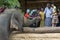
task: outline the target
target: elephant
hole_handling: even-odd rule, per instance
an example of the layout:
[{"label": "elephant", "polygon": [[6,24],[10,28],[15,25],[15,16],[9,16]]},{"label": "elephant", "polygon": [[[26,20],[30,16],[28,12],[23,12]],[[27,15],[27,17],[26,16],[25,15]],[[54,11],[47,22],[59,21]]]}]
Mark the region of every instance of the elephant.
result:
[{"label": "elephant", "polygon": [[40,25],[40,18],[41,20],[40,14],[36,11],[34,11],[31,16],[30,14],[28,18],[24,17],[24,23],[26,26],[33,27],[39,27]]},{"label": "elephant", "polygon": [[31,27],[32,26],[33,27],[32,25],[35,23],[36,25],[34,27],[39,27],[38,26],[38,22],[40,22],[40,17],[35,17],[31,19],[28,19],[24,17],[24,25],[27,27]]},{"label": "elephant", "polygon": [[[29,23],[27,24],[28,26],[32,24],[36,21],[36,18],[32,19],[32,20],[28,20],[24,18],[24,15],[23,16],[19,9],[6,9],[4,10],[5,11],[0,14],[0,40],[9,40],[9,36],[13,30],[13,28],[14,30],[16,29],[17,30],[21,32],[23,32],[23,26],[24,26],[24,24]],[[16,28],[14,29],[14,28]]]},{"label": "elephant", "polygon": [[14,27],[11,26],[13,25],[17,26],[19,31],[22,31],[23,29],[23,15],[22,17],[21,13],[19,9],[5,9],[5,11],[4,12],[0,14],[0,40],[9,40],[9,35],[10,35],[12,30],[10,29]]}]

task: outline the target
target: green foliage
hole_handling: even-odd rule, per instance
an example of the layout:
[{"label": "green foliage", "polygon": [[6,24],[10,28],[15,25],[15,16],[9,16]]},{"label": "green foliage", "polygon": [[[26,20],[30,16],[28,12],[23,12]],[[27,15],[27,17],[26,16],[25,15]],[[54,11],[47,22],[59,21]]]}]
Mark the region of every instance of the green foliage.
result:
[{"label": "green foliage", "polygon": [[19,0],[7,0],[7,3],[10,5],[8,6],[14,8],[15,6],[20,7],[20,5],[18,1]]},{"label": "green foliage", "polygon": [[19,4],[18,0],[0,0],[0,5],[1,7],[4,3],[5,5],[6,6],[10,8],[14,8],[15,6],[20,7],[20,2]]},{"label": "green foliage", "polygon": [[0,0],[0,6],[2,6],[4,1],[5,0]]}]

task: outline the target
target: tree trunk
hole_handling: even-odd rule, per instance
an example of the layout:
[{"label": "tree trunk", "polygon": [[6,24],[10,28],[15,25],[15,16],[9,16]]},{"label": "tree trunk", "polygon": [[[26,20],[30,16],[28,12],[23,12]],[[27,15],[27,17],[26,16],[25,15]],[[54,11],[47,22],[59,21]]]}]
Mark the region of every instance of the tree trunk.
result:
[{"label": "tree trunk", "polygon": [[29,33],[58,33],[56,32],[60,33],[60,27],[42,27],[36,28],[24,27],[24,32]]}]

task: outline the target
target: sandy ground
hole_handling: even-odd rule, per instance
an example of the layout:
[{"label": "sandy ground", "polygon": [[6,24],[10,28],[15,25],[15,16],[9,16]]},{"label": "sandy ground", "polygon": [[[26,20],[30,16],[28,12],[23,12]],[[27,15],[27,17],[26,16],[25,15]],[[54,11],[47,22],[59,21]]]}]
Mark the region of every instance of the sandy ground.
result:
[{"label": "sandy ground", "polygon": [[43,34],[35,33],[20,33],[16,32],[18,33],[14,33],[10,35],[10,40],[60,40],[60,33],[41,33]]}]

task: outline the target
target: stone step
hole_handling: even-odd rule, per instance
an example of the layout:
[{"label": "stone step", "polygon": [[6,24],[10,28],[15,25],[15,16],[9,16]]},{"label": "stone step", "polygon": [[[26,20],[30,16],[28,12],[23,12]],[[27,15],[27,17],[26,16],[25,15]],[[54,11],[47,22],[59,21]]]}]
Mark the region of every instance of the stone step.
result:
[{"label": "stone step", "polygon": [[10,36],[10,40],[60,40],[60,33],[45,33],[41,34],[37,33],[18,33],[13,35],[12,33]]}]

